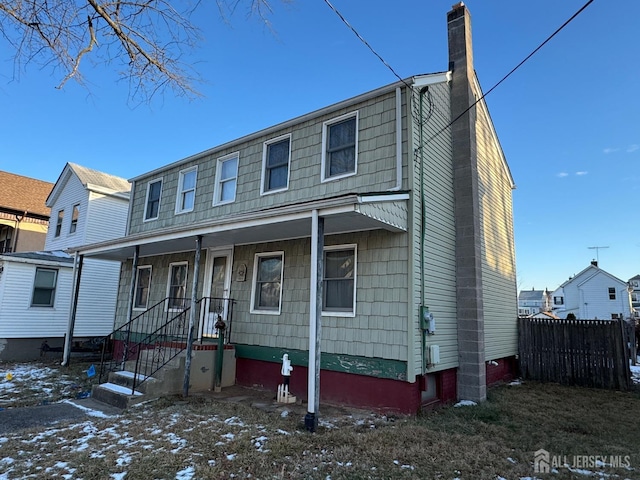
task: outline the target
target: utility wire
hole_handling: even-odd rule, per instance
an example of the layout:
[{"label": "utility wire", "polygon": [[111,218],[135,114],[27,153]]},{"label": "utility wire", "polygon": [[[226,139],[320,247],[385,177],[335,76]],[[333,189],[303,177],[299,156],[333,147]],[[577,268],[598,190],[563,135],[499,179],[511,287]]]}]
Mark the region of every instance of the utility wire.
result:
[{"label": "utility wire", "polygon": [[518,69],[536,53],[557,34],[563,29],[590,5],[595,0],[588,0],[585,4],[546,39],[526,57],[509,72],[499,81],[485,93],[466,109],[435,134],[427,140],[427,143],[433,140],[474,107],[502,83]]},{"label": "utility wire", "polygon": [[[543,47],[547,43],[557,34],[562,30],[589,6],[595,0],[588,0],[585,4],[526,57],[485,93],[466,109],[435,134],[427,140],[427,143],[433,140],[474,107],[508,78]],[[336,14],[341,20],[356,36],[393,74],[397,78],[409,88],[412,88],[376,51],[372,47],[345,18],[331,3],[329,0],[323,0]]]},{"label": "utility wire", "polygon": [[344,17],[331,3],[329,0],[323,0],[336,14],[341,20],[356,36],[363,44],[367,46],[372,53],[389,69],[393,74],[397,78],[408,87],[411,88],[409,84],[401,77],[398,74],[392,67],[392,66],[385,61],[373,48]]}]

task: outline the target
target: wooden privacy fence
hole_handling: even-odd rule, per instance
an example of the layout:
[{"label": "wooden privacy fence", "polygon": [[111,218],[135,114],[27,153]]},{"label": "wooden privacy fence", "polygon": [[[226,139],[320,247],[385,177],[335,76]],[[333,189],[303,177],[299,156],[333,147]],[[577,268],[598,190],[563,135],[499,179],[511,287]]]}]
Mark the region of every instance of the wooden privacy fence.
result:
[{"label": "wooden privacy fence", "polygon": [[622,320],[568,320],[519,318],[519,364],[522,378],[548,382],[554,382],[569,385],[626,390],[630,387],[631,381],[627,346],[623,329]]}]

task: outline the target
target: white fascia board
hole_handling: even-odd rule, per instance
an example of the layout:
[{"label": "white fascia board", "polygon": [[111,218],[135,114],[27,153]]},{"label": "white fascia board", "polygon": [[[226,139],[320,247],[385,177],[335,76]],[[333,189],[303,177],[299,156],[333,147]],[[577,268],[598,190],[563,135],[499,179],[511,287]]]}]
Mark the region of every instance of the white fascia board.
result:
[{"label": "white fascia board", "polygon": [[0,257],[0,261],[1,260],[8,263],[12,262],[15,263],[28,264],[32,264],[40,266],[46,266],[66,268],[73,268],[73,263],[65,262],[61,262],[46,260],[31,259],[27,258],[15,257]]},{"label": "white fascia board", "polygon": [[410,197],[408,193],[402,193],[400,194],[386,195],[358,196],[358,203],[390,202],[409,200]]},{"label": "white fascia board", "polygon": [[448,71],[446,72],[438,73],[422,75],[417,76],[413,77],[413,85],[415,88],[419,88],[440,83],[447,83],[451,81],[452,77],[452,72]]},{"label": "white fascia board", "polygon": [[123,199],[128,201],[130,197],[130,193],[125,193],[106,188],[102,186],[87,183],[85,187],[88,190],[97,193],[115,197]]}]

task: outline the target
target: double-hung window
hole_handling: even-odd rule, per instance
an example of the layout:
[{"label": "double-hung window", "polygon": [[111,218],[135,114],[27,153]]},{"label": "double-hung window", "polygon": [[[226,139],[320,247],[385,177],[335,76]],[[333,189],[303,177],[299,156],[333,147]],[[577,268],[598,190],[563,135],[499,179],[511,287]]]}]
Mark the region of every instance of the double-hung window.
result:
[{"label": "double-hung window", "polygon": [[353,112],[342,116],[324,123],[323,128],[322,173],[322,181],[331,180],[355,174],[357,165],[358,123],[358,112]]},{"label": "double-hung window", "polygon": [[286,190],[288,187],[290,158],[291,154],[291,135],[286,135],[269,141],[264,143],[263,156],[263,168],[261,193],[269,193],[277,191]]},{"label": "double-hung window", "polygon": [[38,307],[53,307],[57,282],[57,275],[58,271],[55,269],[37,267],[35,275],[33,292],[31,306]]},{"label": "double-hung window", "polygon": [[80,204],[74,204],[72,208],[72,216],[69,231],[70,235],[71,234],[75,233],[77,231],[77,227],[79,215],[79,210]]},{"label": "double-hung window", "polygon": [[63,221],[64,215],[64,210],[60,210],[59,212],[58,210],[58,214],[55,232],[55,237],[59,237],[61,234]]},{"label": "double-hung window", "polygon": [[147,186],[147,192],[145,205],[144,220],[150,220],[157,219],[159,215],[159,209],[160,199],[162,188],[162,179],[149,182]]},{"label": "double-hung window", "polygon": [[323,305],[323,312],[327,314],[342,316],[355,316],[356,294],[356,272],[357,252],[356,245],[341,245],[337,246],[326,247],[324,251]]},{"label": "double-hung window", "polygon": [[178,188],[175,213],[184,213],[192,211],[194,207],[196,189],[197,167],[192,167],[192,168],[181,171],[179,175]]},{"label": "double-hung window", "polygon": [[252,296],[252,313],[280,313],[281,307],[284,254],[284,252],[256,253],[254,264]]},{"label": "double-hung window", "polygon": [[616,298],[616,291],[615,287],[609,287],[608,290],[609,299],[611,300],[615,300]]},{"label": "double-hung window", "polygon": [[137,270],[135,295],[134,304],[134,309],[139,309],[146,310],[148,306],[152,268],[151,266],[140,266]]},{"label": "double-hung window", "polygon": [[171,263],[169,267],[169,275],[167,289],[168,305],[168,309],[172,310],[185,308],[187,304],[186,294],[188,267],[188,262],[180,262],[178,263]]},{"label": "double-hung window", "polygon": [[216,174],[216,179],[215,183],[213,205],[235,202],[236,192],[239,154],[236,152],[217,159]]}]

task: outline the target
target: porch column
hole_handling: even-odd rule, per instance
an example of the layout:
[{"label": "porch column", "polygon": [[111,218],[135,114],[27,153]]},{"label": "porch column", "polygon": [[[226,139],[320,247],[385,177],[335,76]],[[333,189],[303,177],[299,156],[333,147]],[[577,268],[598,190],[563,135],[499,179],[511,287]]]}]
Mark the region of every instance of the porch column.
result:
[{"label": "porch column", "polygon": [[132,264],[132,269],[130,279],[130,287],[128,303],[127,318],[127,335],[124,347],[122,366],[123,370],[128,356],[128,351],[130,339],[131,327],[130,323],[133,317],[133,309],[135,300],[136,284],[137,270],[139,259],[139,246],[135,245],[134,254]]},{"label": "porch column", "polygon": [[183,397],[187,397],[189,388],[192,349],[194,338],[194,331],[196,311],[197,294],[202,241],[202,236],[198,235],[196,238],[196,247],[194,259],[194,269],[192,285],[191,300],[189,315],[189,323],[187,335],[187,341],[184,378],[183,387]]},{"label": "porch column", "polygon": [[311,244],[310,302],[309,349],[308,372],[308,412],[305,417],[305,426],[308,431],[313,432],[317,429],[318,419],[319,401],[321,349],[321,323],[323,288],[322,280],[323,276],[324,223],[324,218],[318,217],[318,210],[313,210],[312,215]]},{"label": "porch column", "polygon": [[73,333],[75,324],[80,283],[84,256],[76,252],[75,254],[73,272],[73,288],[67,332],[65,338],[62,366],[68,366],[69,364]]}]

